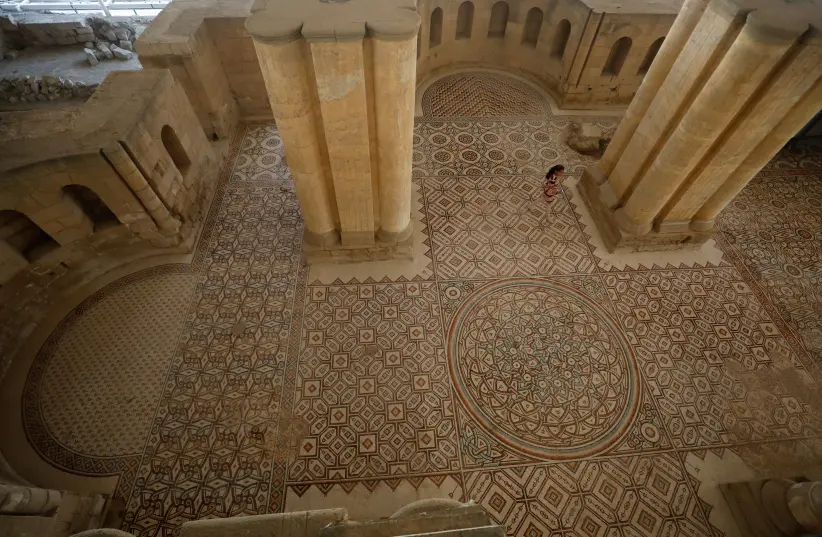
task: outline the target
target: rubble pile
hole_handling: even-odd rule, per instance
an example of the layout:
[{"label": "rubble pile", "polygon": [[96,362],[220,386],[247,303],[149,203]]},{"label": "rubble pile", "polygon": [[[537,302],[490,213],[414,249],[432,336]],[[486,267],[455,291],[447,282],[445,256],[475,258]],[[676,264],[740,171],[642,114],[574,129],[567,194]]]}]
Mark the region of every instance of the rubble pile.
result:
[{"label": "rubble pile", "polygon": [[0,101],[13,104],[24,102],[49,101],[89,98],[99,84],[85,84],[54,76],[46,75],[42,77],[28,76],[20,78],[6,78],[0,79]]}]

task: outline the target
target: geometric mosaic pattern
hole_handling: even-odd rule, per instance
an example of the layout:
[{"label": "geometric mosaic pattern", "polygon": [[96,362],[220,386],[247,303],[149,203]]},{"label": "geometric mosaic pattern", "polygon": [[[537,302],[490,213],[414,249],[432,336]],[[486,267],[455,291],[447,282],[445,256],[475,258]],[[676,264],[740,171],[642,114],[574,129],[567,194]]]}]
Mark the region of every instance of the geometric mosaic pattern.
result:
[{"label": "geometric mosaic pattern", "polygon": [[822,159],[787,152],[789,162],[806,167],[813,166],[807,174],[769,177],[767,181],[755,181],[736,198],[718,220],[723,237],[749,273],[778,309],[780,318],[786,322],[790,332],[818,363],[822,363]]},{"label": "geometric mosaic pattern", "polygon": [[641,536],[645,537],[711,535],[711,530],[686,474],[675,455],[667,454],[658,456],[633,456],[590,461],[521,467],[467,474],[466,485],[467,495],[485,508],[496,522],[508,525],[508,535],[520,537],[539,537],[552,535],[595,536]]},{"label": "geometric mosaic pattern", "polygon": [[242,141],[242,145],[232,172],[231,182],[268,182],[282,180],[291,180],[290,171],[286,162],[283,143],[278,134],[276,126],[271,124],[249,125],[246,135]]},{"label": "geometric mosaic pattern", "polygon": [[[173,353],[197,277],[192,275],[170,274],[145,279],[109,295],[84,314],[64,336],[52,355],[42,382],[40,406],[45,424],[59,442],[76,452],[107,457],[129,455],[142,452],[167,373],[170,357]],[[95,386],[94,398],[89,397],[89,386]]]},{"label": "geometric mosaic pattern", "polygon": [[[560,162],[573,177],[592,161],[569,150],[561,140],[573,117],[539,116],[418,120],[415,126],[413,171],[420,193],[420,236],[432,253],[430,267],[413,280],[386,274],[313,284],[301,256],[302,219],[276,125],[241,125],[232,147],[191,264],[166,265],[124,277],[87,298],[56,328],[31,367],[23,400],[26,434],[40,457],[75,474],[119,476],[116,494],[128,502],[124,529],[138,535],[172,535],[185,520],[283,511],[287,494],[309,503],[350,493],[350,502],[366,505],[375,496],[452,487],[456,497],[479,501],[512,535],[711,536],[723,534],[707,522],[712,507],[698,499],[699,482],[685,471],[685,458],[721,449],[743,458],[757,446],[805,442],[820,435],[822,251],[822,151],[808,145],[784,150],[719,218],[715,239],[727,262],[720,266],[606,267],[596,258],[566,190],[549,206],[540,195],[545,169]],[[87,353],[96,370],[76,369],[88,383],[84,401],[68,401],[59,378],[74,363],[84,340],[95,347],[110,345],[119,360],[139,351],[132,335],[94,328],[122,297],[135,304],[135,333],[156,338],[156,352],[145,365],[146,401],[113,400],[106,380],[120,378],[97,354]],[[436,98],[455,107],[467,94],[443,92]],[[488,100],[459,114],[494,113]],[[613,127],[614,118],[584,118]],[[146,281],[187,283],[151,287]],[[91,428],[89,415],[105,417]],[[140,315],[140,307],[164,312]]]},{"label": "geometric mosaic pattern", "polygon": [[619,440],[633,420],[640,397],[639,377],[631,351],[613,320],[582,294],[555,282],[514,279],[488,285],[475,292],[457,311],[448,331],[448,359],[455,387],[464,405],[487,432],[517,450],[543,458],[576,458],[600,452]]},{"label": "geometric mosaic pattern", "polygon": [[305,312],[295,414],[308,422],[309,432],[299,447],[299,458],[289,467],[289,480],[315,480],[407,475],[459,469],[454,420],[440,325],[436,288],[432,282],[351,286],[311,287]]},{"label": "geometric mosaic pattern", "polygon": [[436,81],[425,91],[422,101],[423,117],[432,118],[531,116],[551,115],[550,106],[543,96],[530,85],[508,77],[500,77],[489,73],[471,72],[444,77]]},{"label": "geometric mosaic pattern", "polygon": [[771,355],[778,353],[790,354],[791,350],[750,289],[734,269],[705,269],[693,271],[662,271],[625,273],[605,276],[604,280],[624,330],[636,353],[652,393],[664,418],[667,429],[676,447],[702,447],[810,435],[818,432],[809,428],[812,410],[775,381],[770,393],[747,386],[730,372],[735,369],[753,372],[772,367]]},{"label": "geometric mosaic pattern", "polygon": [[541,187],[542,179],[537,176],[482,176],[465,177],[427,177],[424,183],[429,219],[429,230],[437,275],[443,279],[463,279],[495,277],[536,276],[591,272],[595,270],[595,262],[589,251],[586,240],[566,200],[562,198],[550,204],[544,200]]},{"label": "geometric mosaic pattern", "polygon": [[[419,120],[415,126],[414,147],[412,162],[412,172],[414,176],[460,176],[528,174],[543,177],[549,168],[560,163],[564,165],[568,174],[579,174],[596,160],[592,157],[581,155],[567,147],[564,141],[571,123],[577,118],[570,117],[554,118],[540,118],[476,121],[455,121]],[[585,117],[585,122],[594,123],[604,128],[614,128],[618,121],[612,117]]]}]

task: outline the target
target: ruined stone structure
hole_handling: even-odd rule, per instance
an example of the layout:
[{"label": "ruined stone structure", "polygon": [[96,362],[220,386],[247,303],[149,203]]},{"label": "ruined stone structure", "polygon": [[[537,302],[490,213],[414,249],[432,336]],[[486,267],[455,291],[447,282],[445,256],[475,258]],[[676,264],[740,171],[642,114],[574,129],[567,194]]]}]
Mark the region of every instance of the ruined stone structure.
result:
[{"label": "ruined stone structure", "polygon": [[518,73],[546,89],[564,109],[596,109],[611,105],[624,105],[631,101],[655,57],[679,10],[681,0],[618,2],[610,0],[517,0],[509,2],[505,0],[420,0],[419,9],[423,24],[418,42],[417,78],[420,83],[438,73],[458,67],[492,67]]},{"label": "ruined stone structure", "polygon": [[[490,67],[521,74],[549,91],[562,106],[568,108],[592,108],[628,104],[642,82],[679,10],[680,0],[626,3],[600,0],[486,1],[426,1],[416,5],[421,23],[417,41],[416,77],[418,84],[446,70],[461,67]],[[169,68],[184,87],[208,134],[225,137],[238,117],[249,119],[273,117],[259,61],[244,23],[251,10],[251,0],[175,0],[158,17],[140,38],[136,46],[143,66]]]},{"label": "ruined stone structure", "polygon": [[219,164],[183,91],[168,72],[157,70],[113,72],[82,107],[56,110],[35,110],[4,114],[0,142],[0,276],[3,329],[0,345],[9,356],[22,333],[29,331],[32,313],[47,308],[49,300],[58,300],[61,283],[97,266],[106,254],[123,257],[141,250],[148,252],[181,245],[195,232]]}]

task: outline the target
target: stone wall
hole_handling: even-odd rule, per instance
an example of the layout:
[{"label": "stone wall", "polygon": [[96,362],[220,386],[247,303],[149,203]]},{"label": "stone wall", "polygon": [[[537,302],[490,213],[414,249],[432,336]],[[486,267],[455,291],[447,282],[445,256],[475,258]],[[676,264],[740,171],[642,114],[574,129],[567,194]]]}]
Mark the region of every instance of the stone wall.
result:
[{"label": "stone wall", "polygon": [[[627,1],[570,0],[421,0],[419,7],[423,23],[418,42],[417,79],[422,83],[434,76],[457,67],[485,67],[511,71],[532,80],[554,96],[555,100],[564,108],[595,108],[629,103],[647,72],[646,59],[653,60],[652,44],[666,35],[678,12],[679,2],[674,1],[637,5]],[[612,61],[613,71],[606,68],[617,41],[623,37],[632,40],[621,61]],[[473,18],[469,37],[465,23],[465,4],[473,5]],[[442,11],[442,25],[438,24],[437,9]],[[504,33],[500,35],[500,26],[504,26]]]},{"label": "stone wall", "polygon": [[[460,21],[459,11],[464,2],[460,0],[422,0],[419,6],[422,25],[418,43],[417,79],[419,84],[441,73],[455,68],[476,66],[500,69],[513,72],[536,82],[560,100],[562,87],[573,65],[576,51],[579,47],[590,10],[576,0],[561,0],[557,2],[542,0],[513,0],[503,3],[509,7],[504,36],[490,36],[492,12],[497,0],[476,0],[468,3],[473,5],[473,19],[469,37]],[[524,40],[524,31],[529,12],[538,19],[542,16],[536,40]],[[442,10],[443,20],[439,43],[432,31],[432,18],[436,9]],[[563,28],[569,28],[566,39],[561,36]],[[554,46],[557,39],[565,42],[563,46]],[[555,48],[563,49],[561,54],[556,53]]]},{"label": "stone wall", "polygon": [[11,48],[22,48],[28,46],[48,46],[81,44],[94,39],[94,31],[87,21],[86,16],[76,15],[66,15],[59,17],[44,15],[28,15],[23,18],[19,16],[6,14],[0,17],[0,27]]},{"label": "stone wall", "polygon": [[[675,18],[675,14],[670,13],[654,14],[632,13],[602,13],[593,41],[588,47],[584,42],[578,50],[574,62],[579,67],[564,83],[562,89],[562,103],[569,108],[595,108],[601,105],[618,104],[627,105],[634,96]],[[618,63],[618,58],[612,58],[612,54],[616,54],[622,38],[626,53],[620,67],[616,64],[617,72],[609,70],[608,60]],[[593,19],[588,30],[592,31]]]},{"label": "stone wall", "polygon": [[219,164],[183,91],[168,71],[145,70],[112,72],[82,107],[54,110],[36,110],[0,114],[0,312],[0,356],[11,356],[52,300],[62,281],[71,280],[111,253],[150,251],[179,247],[192,236],[215,181]]}]

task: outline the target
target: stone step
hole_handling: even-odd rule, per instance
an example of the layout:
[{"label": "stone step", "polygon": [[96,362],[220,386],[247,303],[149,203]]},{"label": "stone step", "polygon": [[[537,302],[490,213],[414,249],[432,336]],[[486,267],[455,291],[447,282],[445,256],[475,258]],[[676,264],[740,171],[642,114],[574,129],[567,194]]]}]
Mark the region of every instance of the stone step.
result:
[{"label": "stone step", "polygon": [[319,533],[320,537],[394,537],[423,534],[437,534],[445,532],[494,526],[487,512],[480,505],[466,505],[466,506],[394,518],[362,522],[348,521],[323,528]]}]

